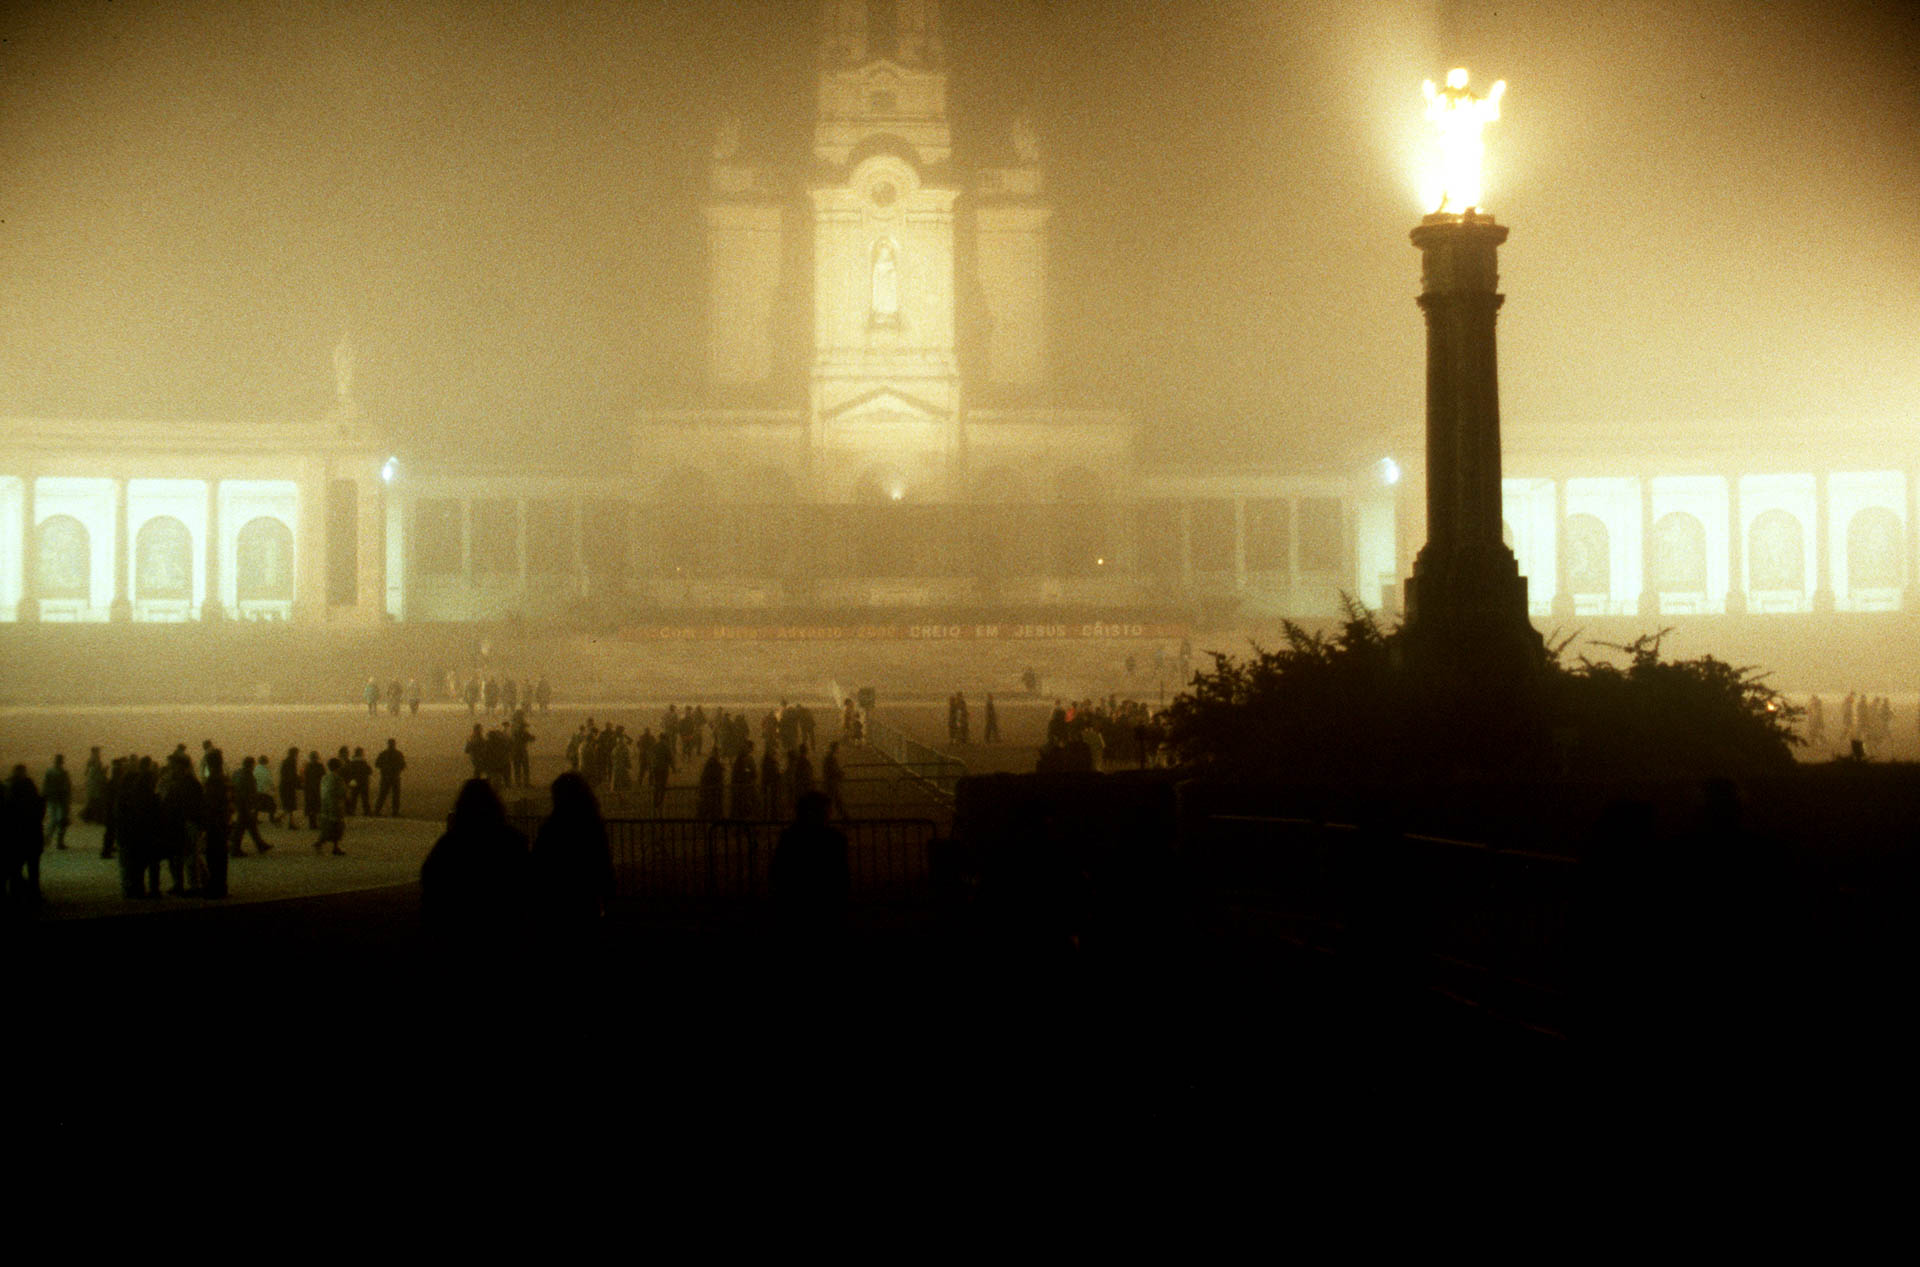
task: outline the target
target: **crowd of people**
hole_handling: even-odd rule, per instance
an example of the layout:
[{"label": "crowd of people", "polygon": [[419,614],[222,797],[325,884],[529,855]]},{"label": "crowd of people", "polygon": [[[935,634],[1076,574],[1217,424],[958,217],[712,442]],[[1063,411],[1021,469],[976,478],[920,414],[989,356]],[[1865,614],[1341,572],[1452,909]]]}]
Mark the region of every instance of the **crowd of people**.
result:
[{"label": "crowd of people", "polygon": [[[183,742],[164,758],[136,754],[107,758],[94,746],[76,784],[61,752],[36,783],[24,764],[16,765],[4,786],[0,822],[4,822],[7,898],[13,905],[36,905],[41,898],[40,865],[45,849],[65,850],[78,799],[78,820],[103,827],[100,858],[117,861],[124,898],[153,899],[166,895],[226,898],[230,859],[275,848],[261,833],[261,820],[286,830],[311,832],[315,855],[343,856],[346,821],[356,814],[400,813],[401,773],[407,764],[394,739],[370,761],[362,748],[340,747],[332,758],[291,746],[277,763],[267,754],[243,756],[235,766],[209,738],[195,759]],[[377,775],[377,796],[369,795]]]},{"label": "crowd of people", "polygon": [[[699,818],[780,818],[810,790],[826,795],[831,812],[846,817],[841,743],[859,744],[865,729],[864,717],[850,699],[842,716],[842,738],[830,741],[816,768],[818,722],[812,710],[802,703],[783,700],[756,720],[748,712],[669,704],[656,729],[649,724],[634,735],[623,722],[604,725],[589,715],[566,740],[565,765],[599,796],[625,809],[649,804],[656,815],[664,811],[667,794],[677,772],[694,774]],[[506,789],[531,788],[529,748],[536,738],[521,708],[504,725],[490,728],[476,722],[465,747],[474,777]]]},{"label": "crowd of people", "polygon": [[1098,772],[1104,770],[1109,762],[1135,764],[1142,768],[1166,762],[1166,731],[1163,715],[1138,701],[1111,696],[1106,700],[1054,701],[1036,768],[1040,772],[1084,770]]},{"label": "crowd of people", "polygon": [[544,713],[549,711],[555,694],[544,674],[537,679],[517,679],[511,675],[471,674],[463,682],[456,672],[448,670],[444,678],[447,698],[464,703],[470,715],[493,716],[497,713],[509,717],[519,711]]},{"label": "crowd of people", "polygon": [[[470,715],[510,716],[518,710],[549,712],[554,696],[553,688],[544,675],[536,679],[520,679],[507,675],[473,673],[464,678],[455,670],[435,673],[445,700],[465,704]],[[390,678],[383,684],[378,677],[369,676],[361,693],[369,717],[380,715],[382,707],[389,716],[418,715],[423,700],[423,689],[419,678],[409,678],[404,684],[397,678]]]},{"label": "crowd of people", "polygon": [[1888,696],[1872,697],[1860,692],[1849,692],[1841,703],[1837,728],[1830,733],[1825,703],[1817,693],[1809,698],[1804,720],[1805,737],[1810,747],[1821,748],[1831,745],[1861,758],[1885,755],[1891,749],[1893,734],[1893,708]]}]

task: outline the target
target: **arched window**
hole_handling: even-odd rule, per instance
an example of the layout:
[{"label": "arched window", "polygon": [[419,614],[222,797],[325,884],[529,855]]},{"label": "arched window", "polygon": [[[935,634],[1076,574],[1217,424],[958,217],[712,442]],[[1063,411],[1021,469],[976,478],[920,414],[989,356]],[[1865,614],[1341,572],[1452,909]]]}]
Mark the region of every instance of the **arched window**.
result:
[{"label": "arched window", "polygon": [[191,534],[181,521],[168,515],[149,519],[140,529],[135,542],[134,598],[145,601],[162,600],[183,601],[191,598],[193,565]]},{"label": "arched window", "polygon": [[1758,515],[1750,526],[1748,552],[1750,588],[1757,591],[1784,591],[1803,592],[1805,588],[1805,563],[1803,530],[1799,520],[1785,510],[1773,509]]},{"label": "arched window", "polygon": [[1902,548],[1902,524],[1894,512],[1882,507],[1869,507],[1854,515],[1847,528],[1847,571],[1849,587],[1853,591],[1897,588],[1903,583]]},{"label": "arched window", "polygon": [[293,556],[293,536],[291,530],[277,518],[263,516],[251,520],[241,527],[236,540],[236,599],[241,603],[261,601],[292,601],[294,594]]},{"label": "arched window", "polygon": [[1577,514],[1567,517],[1564,526],[1562,545],[1569,592],[1574,594],[1606,595],[1611,593],[1610,543],[1607,529],[1601,520],[1592,515]]},{"label": "arched window", "polygon": [[41,598],[90,602],[91,563],[89,535],[84,525],[72,516],[55,515],[40,523],[38,531],[38,589]]},{"label": "arched window", "polygon": [[1705,528],[1699,519],[1689,513],[1673,512],[1662,517],[1653,525],[1649,554],[1650,589],[1664,593],[1703,593],[1707,587],[1707,564]]}]

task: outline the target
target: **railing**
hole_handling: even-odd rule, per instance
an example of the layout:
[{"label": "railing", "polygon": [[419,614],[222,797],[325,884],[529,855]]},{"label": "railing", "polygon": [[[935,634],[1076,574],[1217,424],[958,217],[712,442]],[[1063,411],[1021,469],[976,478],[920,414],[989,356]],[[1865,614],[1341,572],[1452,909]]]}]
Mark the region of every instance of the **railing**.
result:
[{"label": "railing", "polygon": [[1208,818],[1203,836],[1188,853],[1203,878],[1230,900],[1252,900],[1301,944],[1344,953],[1409,956],[1425,961],[1424,974],[1435,987],[1550,1032],[1559,1028],[1574,950],[1570,929],[1581,865],[1566,856],[1419,834],[1374,835],[1352,825],[1284,817],[1219,815]]},{"label": "railing", "polygon": [[967,768],[961,761],[913,739],[896,729],[878,721],[869,721],[866,734],[868,746],[900,768],[909,777],[927,788],[944,801],[951,802],[960,780],[968,774]]},{"label": "railing", "polygon": [[[776,821],[731,819],[714,821],[685,818],[614,818],[606,822],[619,898],[669,902],[756,901],[770,897],[771,864],[780,834],[790,824]],[[937,832],[935,823],[925,819],[851,819],[831,824],[847,836],[851,897],[864,902],[921,901],[931,897],[931,853]],[[539,826],[538,818],[515,818],[515,825],[531,839]]]}]

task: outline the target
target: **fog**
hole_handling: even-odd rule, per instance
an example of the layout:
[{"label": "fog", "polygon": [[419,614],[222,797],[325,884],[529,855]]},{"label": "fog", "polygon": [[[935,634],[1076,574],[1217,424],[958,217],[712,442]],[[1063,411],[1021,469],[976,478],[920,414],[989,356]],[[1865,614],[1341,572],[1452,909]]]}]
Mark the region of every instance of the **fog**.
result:
[{"label": "fog", "polygon": [[[946,7],[957,157],[992,161],[1016,109],[1035,117],[1054,195],[1054,355],[1063,399],[1130,407],[1162,438],[1226,437],[1263,448],[1418,421],[1423,387],[1413,178],[1425,136],[1418,85],[1456,63],[1510,83],[1503,119],[1489,129],[1488,201],[1513,234],[1503,253],[1502,392],[1511,428],[1721,419],[1769,429],[1825,419],[1888,423],[1920,416],[1920,21],[1898,6],[1829,3],[1409,4],[955,0]],[[799,163],[810,123],[814,7],[809,3],[58,3],[0,13],[0,413],[100,417],[312,417],[330,402],[330,352],[343,328],[355,332],[361,398],[404,450],[436,450],[482,429],[498,455],[615,446],[638,407],[693,397],[702,330],[699,200],[715,120],[737,108],[749,147]]]}]

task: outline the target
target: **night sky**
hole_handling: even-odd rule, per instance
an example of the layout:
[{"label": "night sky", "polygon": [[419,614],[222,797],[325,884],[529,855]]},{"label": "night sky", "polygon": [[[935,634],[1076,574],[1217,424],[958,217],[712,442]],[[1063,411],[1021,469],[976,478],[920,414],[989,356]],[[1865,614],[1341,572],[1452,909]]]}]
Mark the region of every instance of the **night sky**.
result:
[{"label": "night sky", "polygon": [[[1055,355],[1064,400],[1128,406],[1162,437],[1234,435],[1263,447],[1419,423],[1423,384],[1414,169],[1426,136],[1419,82],[1457,64],[1511,87],[1489,132],[1488,204],[1513,233],[1503,253],[1502,393],[1508,427],[1653,426],[1703,419],[1779,429],[1836,419],[1908,428],[1920,420],[1920,22],[1905,5],[1776,2],[1376,4],[1229,0],[955,0],[947,6],[956,150],[963,162],[998,159],[1015,109],[1036,118],[1054,192]],[[617,446],[636,408],[688,400],[701,357],[700,202],[705,155],[721,110],[738,109],[748,143],[799,163],[810,131],[814,6],[806,3],[53,3],[0,11],[0,414],[313,418],[330,403],[334,341],[353,328],[363,401],[406,451],[433,450],[484,433],[500,458]]]}]

